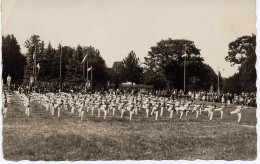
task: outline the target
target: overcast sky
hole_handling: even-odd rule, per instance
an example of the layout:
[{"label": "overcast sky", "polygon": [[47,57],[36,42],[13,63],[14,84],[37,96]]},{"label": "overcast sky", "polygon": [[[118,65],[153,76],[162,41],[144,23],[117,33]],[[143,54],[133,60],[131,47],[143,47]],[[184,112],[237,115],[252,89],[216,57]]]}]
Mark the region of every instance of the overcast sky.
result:
[{"label": "overcast sky", "polygon": [[228,44],[241,36],[247,35],[256,34],[256,29],[255,0],[16,0],[2,0],[2,35],[7,34],[14,34],[20,44],[22,52],[25,53],[24,43],[31,35],[36,34],[47,44],[49,40],[55,48],[62,41],[62,45],[75,46],[79,44],[84,46],[91,45],[100,50],[102,56],[110,68],[115,61],[122,60],[131,50],[135,51],[137,56],[143,61],[151,46],[155,46],[160,40],[169,38],[176,39],[186,39],[194,41],[197,48],[201,49],[201,54],[207,64],[208,64],[216,71],[219,66],[222,76],[227,77],[232,75],[236,72],[237,68],[232,66],[224,59],[228,51]]}]

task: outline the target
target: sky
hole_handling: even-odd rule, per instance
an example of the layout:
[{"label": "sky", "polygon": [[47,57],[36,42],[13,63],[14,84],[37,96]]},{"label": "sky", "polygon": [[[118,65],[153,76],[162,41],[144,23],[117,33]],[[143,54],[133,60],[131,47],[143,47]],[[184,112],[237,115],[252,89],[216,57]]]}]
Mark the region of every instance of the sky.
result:
[{"label": "sky", "polygon": [[70,46],[74,47],[78,45],[87,46],[91,45],[98,49],[106,62],[107,66],[111,67],[113,62],[122,60],[132,49],[142,62],[147,55],[150,48],[163,39],[187,39],[193,41],[197,48],[201,49],[201,56],[205,59],[205,63],[210,65],[216,71],[219,69],[223,77],[228,77],[237,72],[237,67],[231,67],[230,63],[225,61],[225,58],[228,54],[228,44],[241,36],[256,34],[256,25],[255,0],[2,0],[2,35],[10,34],[14,34],[20,44],[22,53],[27,52],[24,43],[31,35],[36,34],[47,43],[50,41],[55,48],[61,41],[63,46]]}]

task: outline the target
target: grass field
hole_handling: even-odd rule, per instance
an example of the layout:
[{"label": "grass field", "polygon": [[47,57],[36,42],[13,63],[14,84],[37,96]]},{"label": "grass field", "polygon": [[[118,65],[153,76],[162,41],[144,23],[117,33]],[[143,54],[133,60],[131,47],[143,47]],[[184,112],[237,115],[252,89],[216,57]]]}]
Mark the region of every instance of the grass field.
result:
[{"label": "grass field", "polygon": [[[109,115],[106,121],[102,117],[98,118],[96,113],[92,118],[90,114],[85,114],[83,122],[76,115],[72,116],[68,111],[62,111],[60,118],[57,118],[57,112],[54,117],[41,106],[35,102],[32,103],[31,114],[27,119],[24,113],[25,109],[23,105],[17,102],[18,96],[14,95],[8,108],[7,118],[3,119],[3,155],[6,160],[45,160],[49,161],[72,160],[167,160],[179,160],[184,159],[188,160],[203,159],[210,159],[215,160],[219,159],[226,160],[256,160],[257,150],[256,117],[256,108],[251,108],[242,112],[242,116],[241,123],[237,123],[237,115],[228,116],[228,112],[235,108],[228,108],[224,113],[224,118],[220,120],[220,113],[214,112],[213,121],[208,121],[207,114],[205,113],[197,119],[195,119],[195,114],[190,114],[182,120],[178,120],[178,116],[175,112],[173,120],[169,120],[169,113],[165,111],[163,117],[159,117],[159,121],[155,122],[154,118],[146,119],[140,115],[133,117],[133,121],[129,122],[128,112],[121,120],[118,112],[115,116]],[[144,111],[141,115],[145,116]]]}]

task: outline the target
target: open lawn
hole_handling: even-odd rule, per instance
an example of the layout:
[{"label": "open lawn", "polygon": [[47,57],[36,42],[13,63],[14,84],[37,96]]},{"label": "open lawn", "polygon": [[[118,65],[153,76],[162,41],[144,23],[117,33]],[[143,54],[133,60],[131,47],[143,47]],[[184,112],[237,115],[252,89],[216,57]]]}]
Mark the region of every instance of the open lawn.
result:
[{"label": "open lawn", "polygon": [[84,120],[80,121],[77,114],[73,115],[63,109],[60,118],[57,118],[57,113],[53,116],[35,101],[32,104],[30,116],[26,117],[24,113],[25,109],[23,105],[17,102],[18,96],[14,95],[8,107],[7,117],[3,121],[3,155],[6,160],[45,160],[49,161],[72,160],[164,160],[179,160],[183,159],[190,160],[200,159],[245,160],[256,160],[257,150],[256,117],[256,109],[252,108],[242,111],[242,116],[241,123],[237,123],[237,115],[228,115],[229,111],[234,110],[234,107],[229,107],[224,113],[224,118],[220,120],[220,113],[216,112],[214,114],[213,121],[208,121],[207,113],[203,113],[197,120],[194,114],[189,113],[187,117],[184,115],[182,120],[177,119],[179,116],[174,112],[174,120],[169,120],[169,113],[164,110],[164,116],[159,118],[157,122],[153,118],[146,119],[144,111],[138,113],[138,116],[134,116],[131,123],[127,111],[121,120],[119,112],[113,117],[110,112],[107,120],[103,120],[103,113],[98,119],[96,110],[93,117],[88,113],[84,115]]}]

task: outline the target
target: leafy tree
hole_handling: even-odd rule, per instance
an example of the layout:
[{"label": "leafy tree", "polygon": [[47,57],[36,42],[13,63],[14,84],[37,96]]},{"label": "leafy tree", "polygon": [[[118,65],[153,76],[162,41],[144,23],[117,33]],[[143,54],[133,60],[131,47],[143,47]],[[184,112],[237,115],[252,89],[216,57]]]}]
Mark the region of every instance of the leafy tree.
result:
[{"label": "leafy tree", "polygon": [[[66,63],[65,63],[67,59],[66,58],[66,53],[64,53],[64,46],[63,48],[61,44],[59,44],[57,49],[54,52],[54,57],[52,61],[52,65],[51,78],[56,79],[58,81],[62,82],[64,80],[66,72],[66,66],[65,68]],[[61,79],[60,76],[60,69],[61,71]],[[60,67],[61,64],[61,68]],[[61,63],[60,62],[61,60]]]},{"label": "leafy tree", "polygon": [[194,66],[187,67],[187,77],[189,77],[189,79],[187,83],[187,88],[190,90],[209,90],[209,88],[213,83],[213,85],[215,89],[213,90],[217,91],[217,76],[213,69],[208,65],[204,63],[203,64],[201,60],[199,63],[192,65]]},{"label": "leafy tree", "polygon": [[[63,79],[68,80],[68,76],[69,78],[73,77],[74,72],[75,74],[75,70],[74,68],[77,62],[77,65],[79,65],[78,62],[73,60],[73,55],[75,55],[76,51],[74,50],[76,49],[69,46],[63,46],[62,49],[62,64],[61,62],[62,68],[62,75]],[[61,49],[57,50],[60,51],[60,50]],[[81,77],[80,75],[79,77]]]},{"label": "leafy tree", "polygon": [[26,57],[27,63],[24,70],[24,82],[27,83],[28,83],[30,78],[33,74],[33,68],[34,62],[33,55],[36,49],[36,63],[38,63],[40,59],[37,58],[42,55],[39,47],[45,46],[40,44],[44,44],[45,43],[41,42],[40,37],[37,35],[32,35],[29,39],[25,41],[24,45],[27,49]]},{"label": "leafy tree", "polygon": [[241,77],[240,73],[235,73],[234,75],[230,77],[225,79],[224,82],[223,90],[226,92],[234,93],[239,94],[242,92],[242,87],[240,81],[239,83],[240,79],[240,75]]},{"label": "leafy tree", "polygon": [[121,61],[114,62],[112,67],[109,71],[109,78],[111,83],[114,83],[117,89],[120,83],[128,81],[134,83],[142,83],[143,81],[143,69],[140,65],[140,62],[138,57],[137,59],[135,52],[132,51]]},{"label": "leafy tree", "polygon": [[237,77],[239,75],[239,80],[236,82],[240,82],[243,90],[249,92],[255,92],[256,90],[256,71],[255,67],[256,59],[256,55],[255,51],[256,45],[256,35],[252,33],[252,36],[244,36],[240,37],[234,41],[229,44],[229,49],[228,56],[225,57],[226,61],[230,62],[232,66],[237,65],[239,65],[239,73],[240,74],[236,74]]},{"label": "leafy tree", "polygon": [[144,71],[144,84],[149,85],[154,85],[154,89],[158,90],[159,89],[166,89],[168,84],[167,80],[163,74],[159,71],[154,71],[153,69],[145,68]]},{"label": "leafy tree", "polygon": [[209,88],[212,83],[212,77],[215,81],[216,77],[215,72],[207,65],[203,64],[203,59],[200,55],[200,49],[196,48],[196,47],[192,41],[182,39],[182,40],[175,39],[177,40],[167,39],[169,40],[162,40],[155,45],[157,46],[151,47],[151,51],[148,52],[148,57],[145,58],[145,62],[148,67],[152,70],[156,72],[161,72],[164,76],[168,82],[168,87],[170,88],[183,89],[184,73],[184,62],[186,57],[186,71],[185,75],[186,79],[186,86],[188,90],[196,90],[201,89],[205,90],[209,89]]},{"label": "leafy tree", "polygon": [[25,56],[22,55],[20,51],[20,46],[17,41],[13,34],[11,35],[2,36],[2,61],[3,67],[2,78],[4,83],[6,83],[6,80],[9,73],[12,78],[12,81],[10,82],[14,83],[18,81],[16,80],[21,80],[23,77],[24,71],[24,67],[26,64],[26,60]]},{"label": "leafy tree", "polygon": [[40,65],[40,69],[37,68],[37,74],[38,80],[42,79],[44,75],[44,74],[43,70],[44,72],[42,65],[43,67],[44,61],[44,60],[46,57],[45,50],[45,46],[44,48],[45,44],[44,41],[40,41],[37,47],[38,49],[38,54],[35,55],[37,55],[36,58],[37,61],[36,62],[37,66],[38,64]]},{"label": "leafy tree", "polygon": [[[106,86],[108,77],[106,64],[104,59],[101,57],[100,52],[100,51],[91,46],[87,47],[84,47],[83,50],[88,56],[87,55],[88,65],[89,69],[91,66],[93,70],[92,69],[93,83],[93,87],[99,90],[99,89],[107,87]],[[89,80],[91,77],[91,72],[89,72]],[[83,60],[83,56],[82,54],[82,58]],[[81,73],[83,73],[82,71]],[[81,65],[82,67],[82,64]]]},{"label": "leafy tree", "polygon": [[128,54],[128,56],[124,58],[122,62],[123,66],[123,73],[124,81],[129,81],[133,83],[141,83],[143,79],[143,70],[141,66],[140,67],[140,62],[139,58],[137,58],[135,53],[136,52],[132,51]]},{"label": "leafy tree", "polygon": [[52,64],[54,60],[55,54],[55,49],[52,47],[51,42],[49,42],[46,49],[45,50],[44,56],[42,57],[42,61],[40,61],[40,72],[39,76],[42,78],[40,79],[46,81],[51,78],[52,73],[52,69],[53,65]]},{"label": "leafy tree", "polygon": [[124,82],[124,66],[123,61],[116,61],[118,62],[114,62],[112,67],[109,71],[110,82],[115,84],[115,87],[118,88],[120,83]]},{"label": "leafy tree", "polygon": [[[9,72],[13,78],[13,82],[15,81],[17,76],[13,74],[17,73],[21,76],[20,78],[24,77],[24,83],[28,83],[30,78],[33,74],[33,70],[34,62],[33,55],[36,51],[36,64],[40,63],[40,72],[37,71],[37,77],[38,81],[47,81],[55,82],[55,85],[59,83],[60,79],[60,58],[61,60],[61,77],[62,82],[73,84],[74,83],[81,84],[86,82],[86,78],[83,78],[83,67],[82,60],[86,54],[89,65],[89,69],[91,66],[93,69],[93,87],[105,88],[107,83],[108,75],[108,70],[106,64],[104,60],[101,56],[99,50],[98,50],[91,46],[81,46],[79,45],[75,48],[67,46],[61,46],[61,44],[56,48],[58,49],[53,48],[50,42],[45,49],[45,42],[40,40],[40,36],[36,35],[32,35],[29,39],[25,41],[24,45],[27,49],[26,58],[20,59],[22,57],[20,52],[20,48],[16,40],[13,36],[3,37],[3,54],[4,70],[3,77],[5,81]],[[22,69],[16,70],[12,68],[13,65],[18,66],[26,66]],[[85,71],[87,75],[87,67],[85,67]],[[89,71],[89,79],[91,78],[91,74]],[[20,64],[24,61],[23,65]],[[23,70],[25,71],[23,76]],[[16,59],[19,59],[17,62]]]}]

